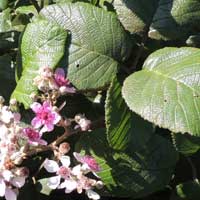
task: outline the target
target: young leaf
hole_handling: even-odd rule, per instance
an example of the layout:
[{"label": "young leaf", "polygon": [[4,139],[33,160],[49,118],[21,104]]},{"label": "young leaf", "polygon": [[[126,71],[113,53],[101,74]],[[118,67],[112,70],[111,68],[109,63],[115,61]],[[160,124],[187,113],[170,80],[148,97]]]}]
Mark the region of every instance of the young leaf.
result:
[{"label": "young leaf", "polygon": [[54,68],[59,61],[62,57],[64,53],[65,44],[67,35],[67,32],[58,26],[47,21],[43,20],[40,20],[35,22],[28,25],[23,36],[21,46],[22,62],[23,70],[22,75],[11,97],[14,98],[18,101],[24,104],[25,107],[28,108],[32,102],[30,95],[33,92],[37,93],[37,88],[33,84],[33,80],[36,76],[40,67],[48,66]]},{"label": "young leaf", "polygon": [[152,136],[154,130],[152,124],[144,120],[134,113],[130,111],[128,107],[123,99],[121,95],[121,86],[117,79],[118,78],[114,78],[107,93],[105,108],[106,115],[105,117],[106,121],[107,139],[109,144],[113,149],[120,150],[127,150],[132,152],[141,148]]},{"label": "young leaf", "polygon": [[198,61],[200,54],[200,50],[193,48],[165,48],[154,53],[148,57],[143,66],[143,70],[135,73],[128,77],[125,81],[122,90],[123,96],[129,108],[149,121],[152,122],[161,127],[170,129],[173,132],[189,133],[195,136],[200,136],[200,65]]},{"label": "young leaf", "polygon": [[40,15],[52,22],[59,24],[63,28],[71,31],[71,44],[69,48],[68,67],[68,77],[73,84],[79,89],[83,90],[90,89],[96,89],[101,88],[108,84],[116,73],[120,62],[125,60],[129,55],[132,44],[128,36],[121,26],[115,14],[96,7],[87,3],[66,3],[64,4],[52,5],[45,8],[41,11]]}]

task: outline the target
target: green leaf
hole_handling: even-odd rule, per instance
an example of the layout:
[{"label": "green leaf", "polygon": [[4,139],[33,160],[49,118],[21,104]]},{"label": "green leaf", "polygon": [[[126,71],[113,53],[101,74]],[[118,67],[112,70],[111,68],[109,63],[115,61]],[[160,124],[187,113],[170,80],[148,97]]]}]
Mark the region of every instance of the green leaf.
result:
[{"label": "green leaf", "polygon": [[177,134],[172,133],[172,137],[177,150],[181,153],[188,156],[197,152],[200,148],[200,138],[198,137],[192,136],[188,134],[175,133]]},{"label": "green leaf", "polygon": [[4,97],[7,102],[9,101],[9,98],[15,86],[15,77],[13,65],[11,58],[9,55],[5,54],[4,56],[0,56],[0,95]]},{"label": "green leaf", "polygon": [[108,91],[107,94],[105,109],[106,114],[105,118],[106,120],[107,138],[109,145],[113,148],[117,150],[127,150],[132,152],[140,148],[152,137],[153,131],[153,126],[149,122],[145,121],[137,115],[130,111],[126,104],[121,95],[121,86],[116,77],[112,82]]},{"label": "green leaf", "polygon": [[114,0],[113,4],[115,9],[122,24],[125,28],[127,30],[131,33],[133,33],[142,34],[148,30],[148,28],[152,21],[152,19],[157,7],[158,0],[153,0],[149,1],[143,0],[136,0],[132,1],[128,0]]},{"label": "green leaf", "polygon": [[10,11],[11,11],[9,8],[0,13],[0,33],[2,32],[6,32],[10,31],[12,26],[11,23],[11,18]]},{"label": "green leaf", "polygon": [[7,8],[8,4],[8,0],[1,0],[0,3],[0,10],[3,10]]},{"label": "green leaf", "polygon": [[186,200],[199,200],[200,194],[200,184],[196,181],[188,181],[190,182],[186,182],[178,185],[176,188],[177,193],[180,198]]},{"label": "green leaf", "polygon": [[58,26],[47,21],[43,20],[40,20],[35,22],[28,25],[25,31],[22,39],[21,48],[22,62],[23,70],[22,75],[11,97],[14,98],[18,101],[24,104],[25,107],[28,108],[32,102],[30,95],[33,92],[37,93],[37,88],[33,84],[33,80],[37,75],[40,67],[48,66],[54,68],[63,56],[67,34],[67,32]]},{"label": "green leaf", "polygon": [[48,178],[45,178],[38,180],[36,184],[36,189],[41,193],[46,195],[50,195],[50,194],[52,190],[52,189],[47,186]]},{"label": "green leaf", "polygon": [[87,3],[65,3],[67,4],[52,5],[43,9],[40,14],[45,18],[60,25],[63,28],[71,31],[71,44],[69,48],[68,67],[68,77],[73,84],[79,89],[84,90],[101,88],[107,85],[111,81],[113,76],[116,74],[119,64],[129,56],[132,44],[128,36],[121,26],[115,14],[96,7]]},{"label": "green leaf", "polygon": [[37,16],[38,13],[37,12],[36,8],[32,5],[28,6],[23,6],[19,7],[14,11],[18,14],[23,14],[27,15],[32,14],[36,16]]},{"label": "green leaf", "polygon": [[147,58],[143,66],[143,70],[130,75],[125,81],[122,89],[122,93],[125,100],[130,109],[149,121],[161,127],[170,129],[173,132],[189,133],[195,136],[200,136],[200,66],[198,59],[200,55],[200,50],[193,48],[165,48],[155,52]]},{"label": "green leaf", "polygon": [[189,0],[185,1],[179,0],[159,0],[159,4],[153,19],[149,33],[149,37],[156,39],[185,39],[190,35],[199,32],[200,14],[199,9],[200,11],[200,1],[198,0]]},{"label": "green leaf", "polygon": [[175,150],[170,142],[161,137],[156,135],[149,140],[140,150],[133,153],[126,154],[120,151],[115,151],[107,145],[105,130],[104,129],[100,129],[88,134],[83,135],[76,148],[83,151],[87,154],[92,154],[100,165],[102,170],[98,173],[110,193],[119,197],[121,196],[139,198],[147,195],[151,193],[159,190],[165,187],[168,183],[172,175],[177,158]]}]

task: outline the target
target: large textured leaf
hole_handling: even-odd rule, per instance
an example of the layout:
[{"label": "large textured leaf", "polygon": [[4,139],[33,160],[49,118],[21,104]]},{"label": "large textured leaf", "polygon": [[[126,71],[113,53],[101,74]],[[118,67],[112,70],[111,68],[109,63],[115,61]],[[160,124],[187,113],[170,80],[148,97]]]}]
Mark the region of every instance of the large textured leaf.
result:
[{"label": "large textured leaf", "polygon": [[120,151],[115,151],[110,148],[107,143],[104,129],[100,129],[100,130],[93,132],[90,134],[82,136],[81,140],[79,142],[77,149],[84,150],[86,153],[91,154],[96,158],[101,167],[102,171],[97,174],[102,178],[102,179],[106,187],[111,193],[113,195],[130,197],[137,198],[147,195],[164,187],[168,183],[170,179],[177,159],[177,155],[172,145],[166,140],[159,136],[155,136],[150,139],[148,143],[139,151],[132,153],[126,154]]},{"label": "large textured leaf", "polygon": [[152,1],[144,0],[136,0],[132,1],[128,0],[114,0],[113,4],[116,11],[118,15],[119,19],[125,28],[127,30],[132,33],[136,33],[141,34],[148,30],[148,28],[150,24],[152,21],[153,16],[157,8],[157,6],[158,0],[150,0]]},{"label": "large textured leaf", "polygon": [[15,86],[15,77],[13,65],[11,58],[12,59],[9,55],[5,54],[4,56],[0,56],[0,95],[4,97],[6,101],[8,101],[11,94]]},{"label": "large textured leaf", "polygon": [[150,38],[163,39],[182,39],[188,37],[190,34],[199,32],[200,14],[199,9],[200,11],[200,1],[198,0],[160,0],[159,3],[158,8],[154,16],[149,33]]},{"label": "large textured leaf", "polygon": [[37,74],[40,67],[48,66],[54,68],[59,61],[62,57],[64,53],[64,49],[67,35],[67,32],[58,26],[49,22],[44,20],[40,20],[35,22],[28,25],[23,36],[22,41],[21,47],[22,61],[23,70],[22,75],[20,79],[17,84],[17,86],[12,95],[12,98],[16,98],[19,102],[23,103],[26,108],[28,108],[32,102],[30,95],[33,92],[37,92],[37,88],[33,84],[33,79]]},{"label": "large textured leaf", "polygon": [[149,122],[145,121],[137,115],[130,111],[128,107],[123,99],[121,95],[121,86],[116,77],[112,82],[110,87],[107,93],[106,104],[105,106],[106,118],[107,140],[111,147],[117,150],[127,150],[132,152],[141,147],[152,137],[153,130],[153,126]]},{"label": "large textured leaf", "polygon": [[200,49],[190,48],[166,48],[156,52],[149,56],[143,66],[143,70],[135,73],[130,76],[125,80],[122,92],[126,102],[131,109],[132,110],[140,115],[144,118],[152,122],[161,127],[170,129],[173,132],[180,132],[184,133],[187,132],[195,136],[200,136],[200,64],[198,60],[200,53]]},{"label": "large textured leaf", "polygon": [[198,137],[192,136],[188,134],[183,134],[179,133],[173,134],[172,132],[172,136],[174,144],[178,152],[179,152],[183,154],[188,156],[197,152],[200,148],[200,138]]},{"label": "large textured leaf", "polygon": [[12,25],[11,24],[11,18],[10,11],[11,11],[9,8],[0,13],[0,33],[2,32],[6,32],[11,30]]},{"label": "large textured leaf", "polygon": [[79,89],[94,89],[101,88],[108,84],[116,73],[120,61],[124,61],[128,57],[132,42],[129,39],[126,33],[120,25],[115,14],[96,7],[86,3],[68,3],[49,6],[43,9],[40,14],[50,21],[56,22],[58,24],[63,28],[71,31],[71,44],[69,48],[68,67],[68,77],[73,84]]}]

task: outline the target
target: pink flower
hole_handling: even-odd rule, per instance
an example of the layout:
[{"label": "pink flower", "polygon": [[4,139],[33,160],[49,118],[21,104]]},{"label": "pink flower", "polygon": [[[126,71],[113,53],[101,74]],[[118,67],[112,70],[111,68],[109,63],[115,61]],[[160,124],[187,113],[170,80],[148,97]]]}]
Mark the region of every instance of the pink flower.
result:
[{"label": "pink flower", "polygon": [[68,79],[65,79],[65,73],[63,69],[61,68],[57,68],[55,72],[54,77],[56,83],[59,87],[69,85],[70,83]]},{"label": "pink flower", "polygon": [[61,68],[57,68],[55,72],[54,77],[55,81],[59,88],[59,89],[62,94],[69,93],[75,93],[75,88],[71,86],[70,82],[69,80],[65,78],[65,73],[63,69]]},{"label": "pink flower", "polygon": [[93,157],[88,155],[82,156],[81,154],[74,152],[74,156],[77,160],[78,161],[84,164],[85,164],[86,168],[87,168],[92,171],[97,172],[101,170],[99,165]]},{"label": "pink flower", "polygon": [[33,145],[37,145],[39,144],[43,145],[47,145],[47,142],[45,140],[41,139],[41,137],[42,135],[38,132],[31,128],[25,128],[23,129],[24,135],[28,138],[28,142]]},{"label": "pink flower", "polygon": [[33,119],[31,123],[34,128],[41,128],[39,127],[43,126],[42,130],[40,132],[42,133],[47,131],[49,132],[53,130],[54,129],[54,125],[58,123],[59,122],[61,118],[59,114],[57,112],[53,111],[53,109],[51,105],[48,101],[44,101],[42,106],[40,103],[34,102],[31,106],[31,108],[36,115]]}]

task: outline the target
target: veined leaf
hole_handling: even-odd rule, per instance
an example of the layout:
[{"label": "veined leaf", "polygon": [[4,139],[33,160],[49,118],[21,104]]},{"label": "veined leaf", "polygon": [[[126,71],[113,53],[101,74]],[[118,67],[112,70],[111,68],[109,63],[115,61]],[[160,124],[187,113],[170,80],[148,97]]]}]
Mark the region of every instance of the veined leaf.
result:
[{"label": "veined leaf", "polygon": [[149,1],[145,0],[136,0],[132,1],[128,0],[114,0],[113,4],[115,9],[122,24],[125,28],[127,30],[131,33],[134,33],[143,34],[146,30],[147,32],[148,28],[152,21],[153,16],[157,8],[157,6],[158,0],[153,0]]},{"label": "veined leaf", "polygon": [[59,24],[63,28],[71,32],[71,44],[69,48],[68,67],[68,77],[73,84],[79,89],[84,90],[101,88],[107,85],[112,79],[112,78],[116,73],[120,62],[125,60],[129,55],[132,44],[128,36],[121,26],[115,14],[96,7],[87,3],[68,3],[64,4],[52,5],[45,8],[41,11],[40,15],[52,22]]},{"label": "veined leaf", "polygon": [[109,144],[113,149],[120,150],[126,150],[130,152],[134,152],[136,150],[140,149],[152,136],[154,129],[151,123],[147,122],[137,115],[129,110],[129,109],[121,95],[121,86],[116,77],[112,82],[108,91],[107,94],[105,109],[106,115],[106,125],[107,139]]},{"label": "veined leaf", "polygon": [[142,197],[161,189],[167,184],[171,178],[174,167],[177,160],[177,154],[171,143],[163,138],[159,136],[153,136],[140,150],[133,153],[125,153],[121,151],[115,151],[107,145],[105,130],[100,128],[99,130],[95,131],[90,134],[82,136],[77,146],[77,151],[80,150],[85,151],[86,154],[90,154],[95,157],[100,166],[102,170],[98,174],[101,178],[105,185],[108,190],[113,195],[129,197],[138,198]]},{"label": "veined leaf", "polygon": [[198,0],[185,0],[187,1],[179,0],[160,0],[155,14],[153,18],[149,33],[149,36],[152,38],[159,39],[163,39],[167,40],[172,39],[186,39],[189,35],[200,32],[199,31],[200,15],[199,9],[200,11],[200,1]]},{"label": "veined leaf", "polygon": [[14,98],[18,101],[24,104],[25,107],[28,108],[32,102],[30,95],[33,92],[37,93],[37,88],[33,84],[33,80],[36,76],[40,67],[48,66],[54,68],[59,61],[62,57],[64,53],[65,44],[67,35],[67,32],[58,26],[47,21],[43,20],[40,20],[35,22],[28,25],[23,36],[22,41],[21,48],[22,62],[23,70],[22,75],[11,97]]},{"label": "veined leaf", "polygon": [[193,48],[165,48],[154,53],[148,57],[143,66],[143,70],[135,73],[131,75],[126,79],[122,90],[123,96],[130,109],[142,116],[144,118],[152,122],[161,127],[170,129],[173,132],[178,133],[176,132],[189,133],[195,136],[200,136],[200,64],[198,61],[200,54],[200,50]]}]

